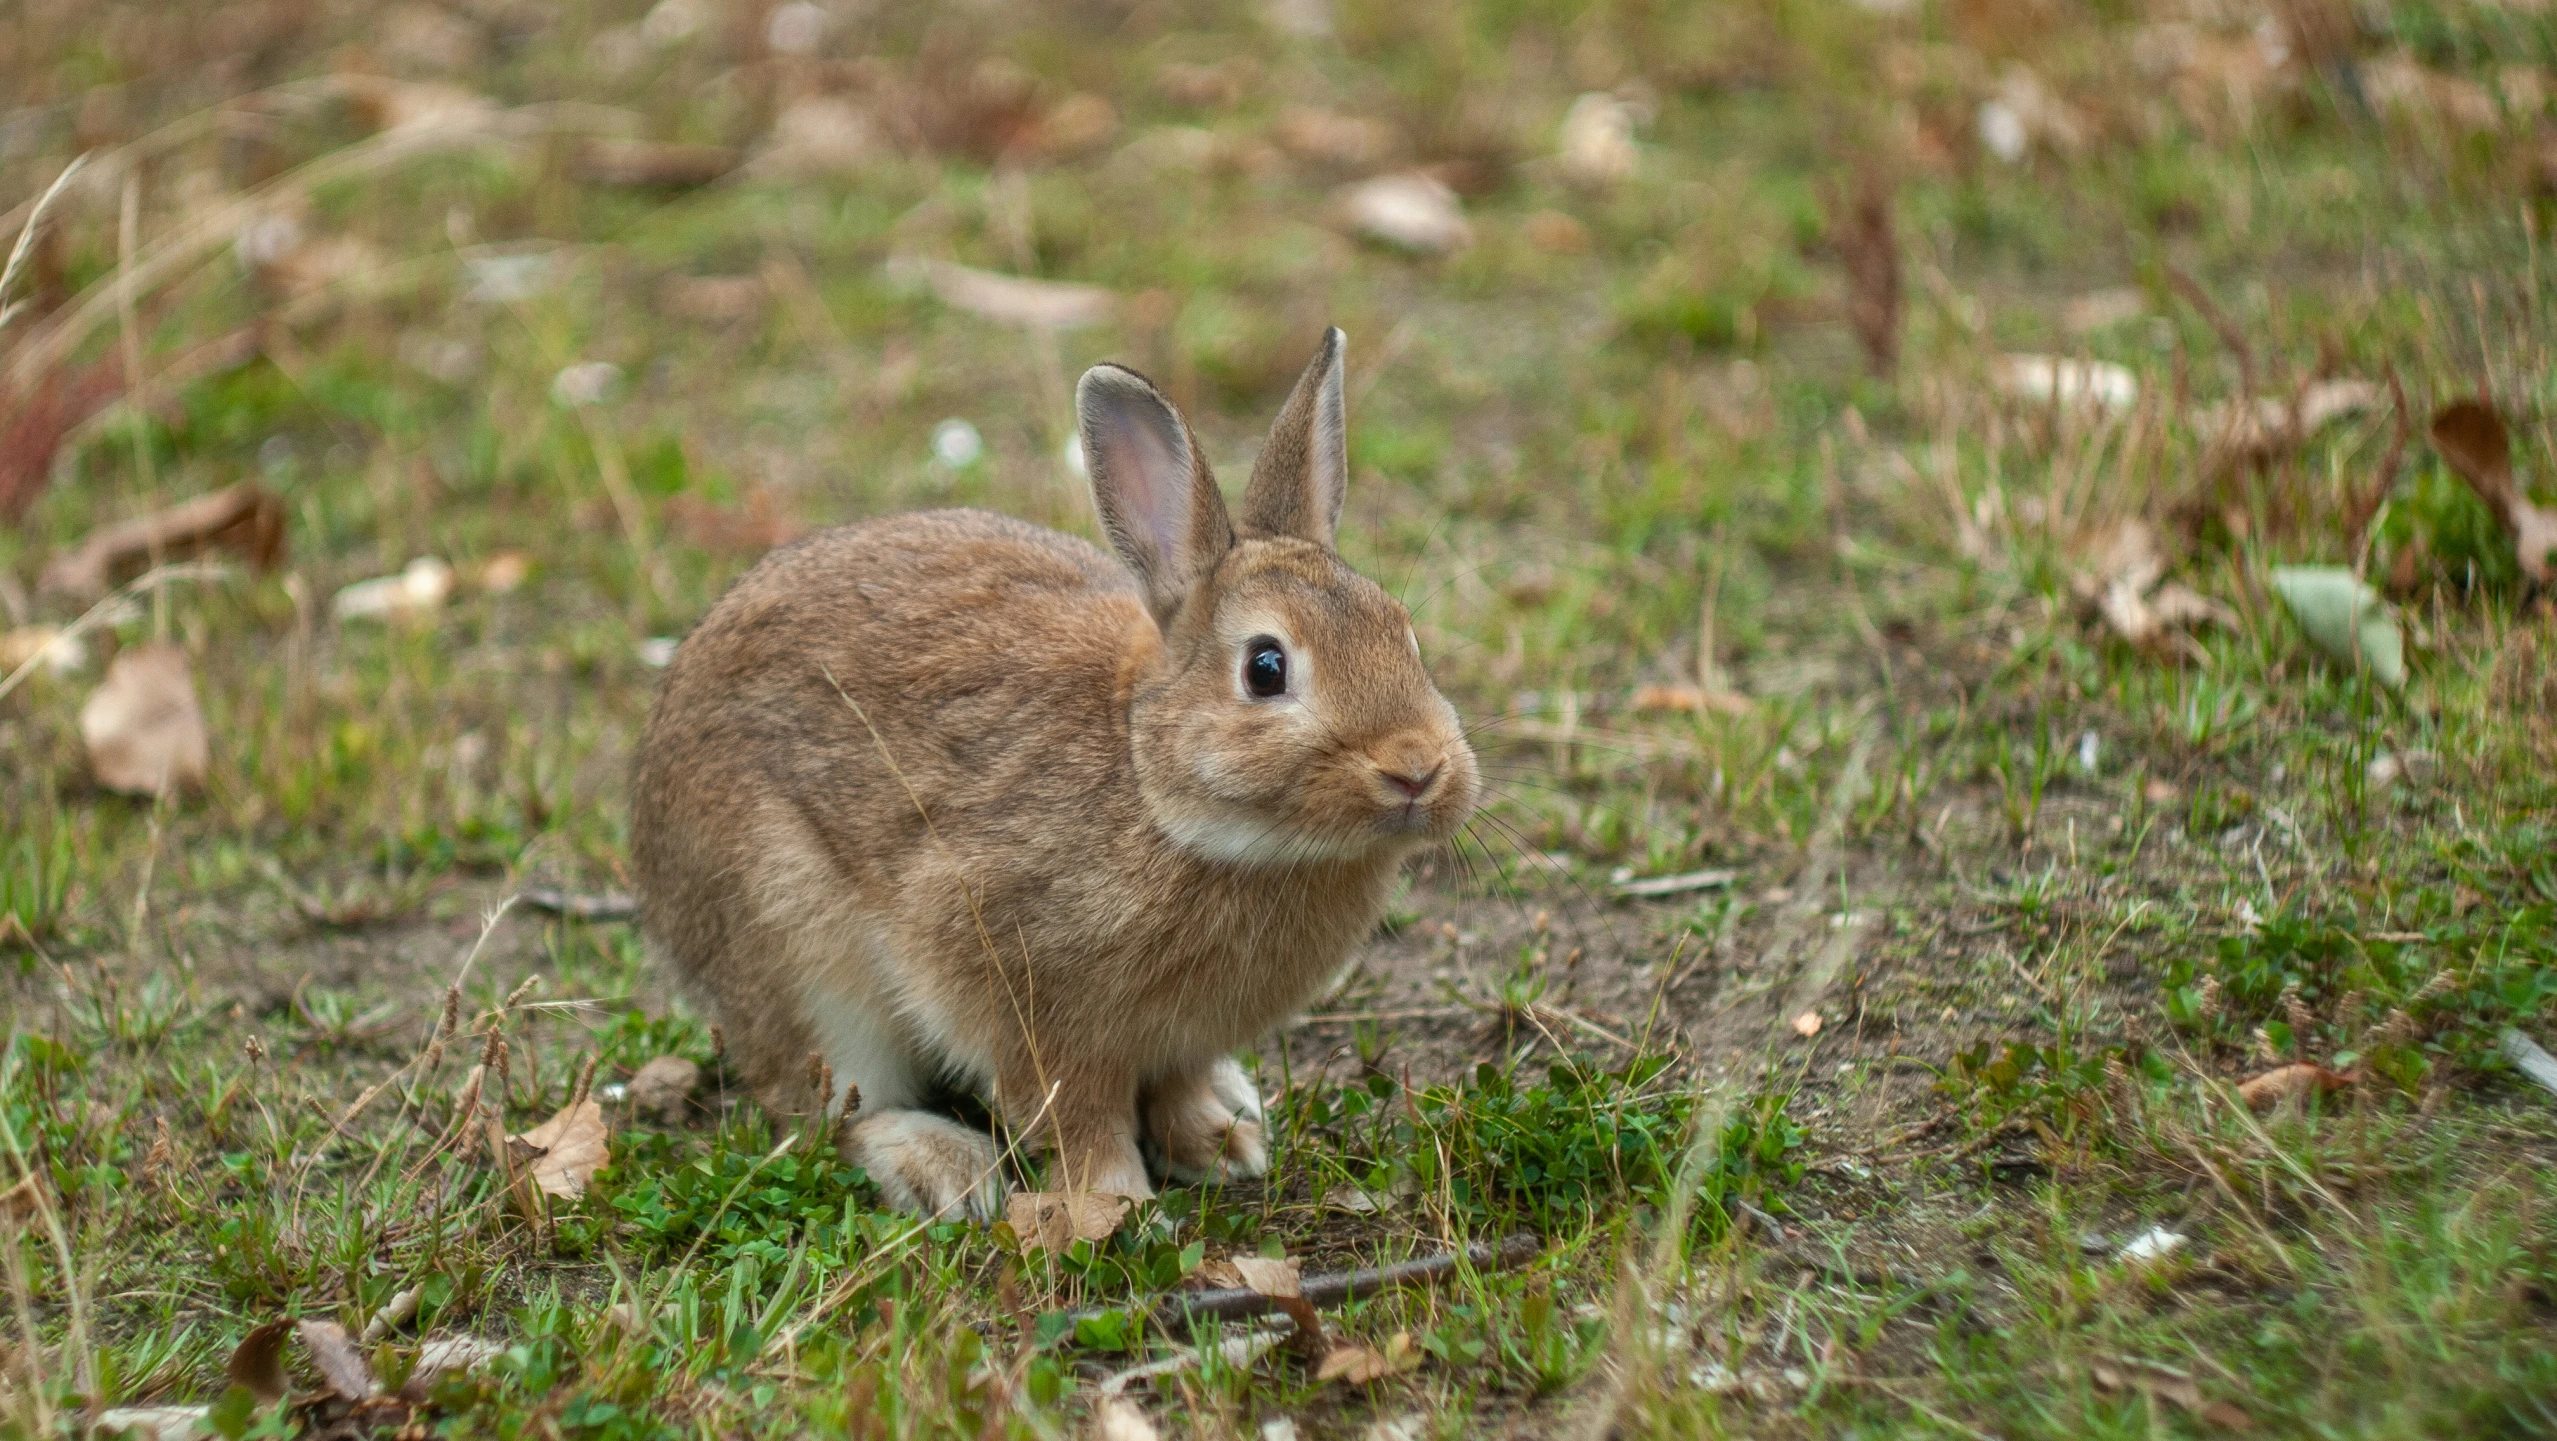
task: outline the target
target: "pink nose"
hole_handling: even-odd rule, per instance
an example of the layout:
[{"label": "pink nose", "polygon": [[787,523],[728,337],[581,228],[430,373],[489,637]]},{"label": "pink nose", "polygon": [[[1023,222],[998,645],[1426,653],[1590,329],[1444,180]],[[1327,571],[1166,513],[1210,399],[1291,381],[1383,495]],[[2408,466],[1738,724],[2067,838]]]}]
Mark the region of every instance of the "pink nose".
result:
[{"label": "pink nose", "polygon": [[1416,800],[1426,793],[1444,766],[1434,766],[1427,772],[1417,777],[1388,771],[1381,772],[1385,780],[1408,798]]}]

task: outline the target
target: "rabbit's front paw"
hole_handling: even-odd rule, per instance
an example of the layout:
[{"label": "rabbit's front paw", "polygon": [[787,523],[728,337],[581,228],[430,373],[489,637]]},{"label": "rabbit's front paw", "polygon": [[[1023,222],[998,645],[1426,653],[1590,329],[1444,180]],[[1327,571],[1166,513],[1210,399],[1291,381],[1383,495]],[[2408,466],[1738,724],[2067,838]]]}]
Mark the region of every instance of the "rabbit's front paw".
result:
[{"label": "rabbit's front paw", "polygon": [[1204,1074],[1159,1090],[1148,1109],[1148,1134],[1172,1178],[1185,1182],[1220,1181],[1257,1177],[1268,1171],[1261,1100],[1250,1079],[1231,1057],[1220,1057]]},{"label": "rabbit's front paw", "polygon": [[961,1218],[987,1224],[1002,1216],[1005,1189],[992,1137],[945,1117],[923,1111],[895,1110],[857,1117],[845,1130],[843,1149],[848,1159],[865,1170],[887,1204],[929,1219]]}]

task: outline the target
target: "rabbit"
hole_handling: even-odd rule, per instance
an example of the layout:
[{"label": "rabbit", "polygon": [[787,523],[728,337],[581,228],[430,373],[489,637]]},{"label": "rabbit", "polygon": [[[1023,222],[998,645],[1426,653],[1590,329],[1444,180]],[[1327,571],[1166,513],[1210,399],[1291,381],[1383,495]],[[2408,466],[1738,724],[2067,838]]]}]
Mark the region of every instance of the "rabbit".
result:
[{"label": "rabbit", "polygon": [[1403,859],[1452,837],[1477,804],[1479,772],[1455,711],[1430,680],[1406,608],[1344,562],[1333,545],[1347,476],[1342,332],[1333,328],[1286,400],[1233,515],[1180,411],[1134,370],[1100,364],[1081,377],[1075,399],[1091,488],[1115,560],[1085,541],[980,510],[913,513],[827,530],[769,554],[735,584],[674,653],[637,753],[631,842],[649,949],[715,1020],[744,1079],[783,1109],[812,1110],[841,1082],[840,1148],[892,1205],[926,1215],[993,1219],[1006,1195],[996,1140],[935,1103],[982,1096],[1019,1144],[1046,1157],[1050,1188],[1150,1197],[1155,1173],[1183,1182],[1255,1176],[1267,1169],[1260,1096],[1232,1054],[1307,1005],[1378,922]]}]

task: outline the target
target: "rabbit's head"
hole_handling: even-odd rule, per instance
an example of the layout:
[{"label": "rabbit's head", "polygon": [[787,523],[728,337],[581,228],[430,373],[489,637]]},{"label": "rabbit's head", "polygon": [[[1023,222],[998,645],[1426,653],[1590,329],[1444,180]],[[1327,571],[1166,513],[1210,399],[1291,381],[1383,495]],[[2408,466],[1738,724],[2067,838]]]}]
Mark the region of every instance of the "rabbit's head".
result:
[{"label": "rabbit's head", "polygon": [[1135,575],[1160,636],[1160,655],[1146,657],[1129,702],[1138,783],[1157,824],[1183,849],[1214,860],[1259,866],[1372,857],[1450,838],[1476,804],[1478,769],[1454,711],[1427,676],[1406,607],[1343,562],[1333,546],[1347,475],[1341,331],[1332,329],[1291,394],[1258,458],[1237,515],[1231,515],[1184,419],[1152,385],[1131,370],[1103,364],[1086,373],[1077,389],[1078,418],[1100,518],[1113,546]]}]

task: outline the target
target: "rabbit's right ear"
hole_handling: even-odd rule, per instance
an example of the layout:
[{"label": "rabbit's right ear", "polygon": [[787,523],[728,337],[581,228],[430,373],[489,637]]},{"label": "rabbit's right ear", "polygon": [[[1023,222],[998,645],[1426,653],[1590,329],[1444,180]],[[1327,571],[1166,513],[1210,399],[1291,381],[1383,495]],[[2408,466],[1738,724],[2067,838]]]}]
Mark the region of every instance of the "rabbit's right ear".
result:
[{"label": "rabbit's right ear", "polygon": [[1193,586],[1234,544],[1233,529],[1217,485],[1176,408],[1149,382],[1132,370],[1104,363],[1087,371],[1078,385],[1076,400],[1081,439],[1100,520],[1115,550],[1136,575],[1158,624],[1168,625]]}]

